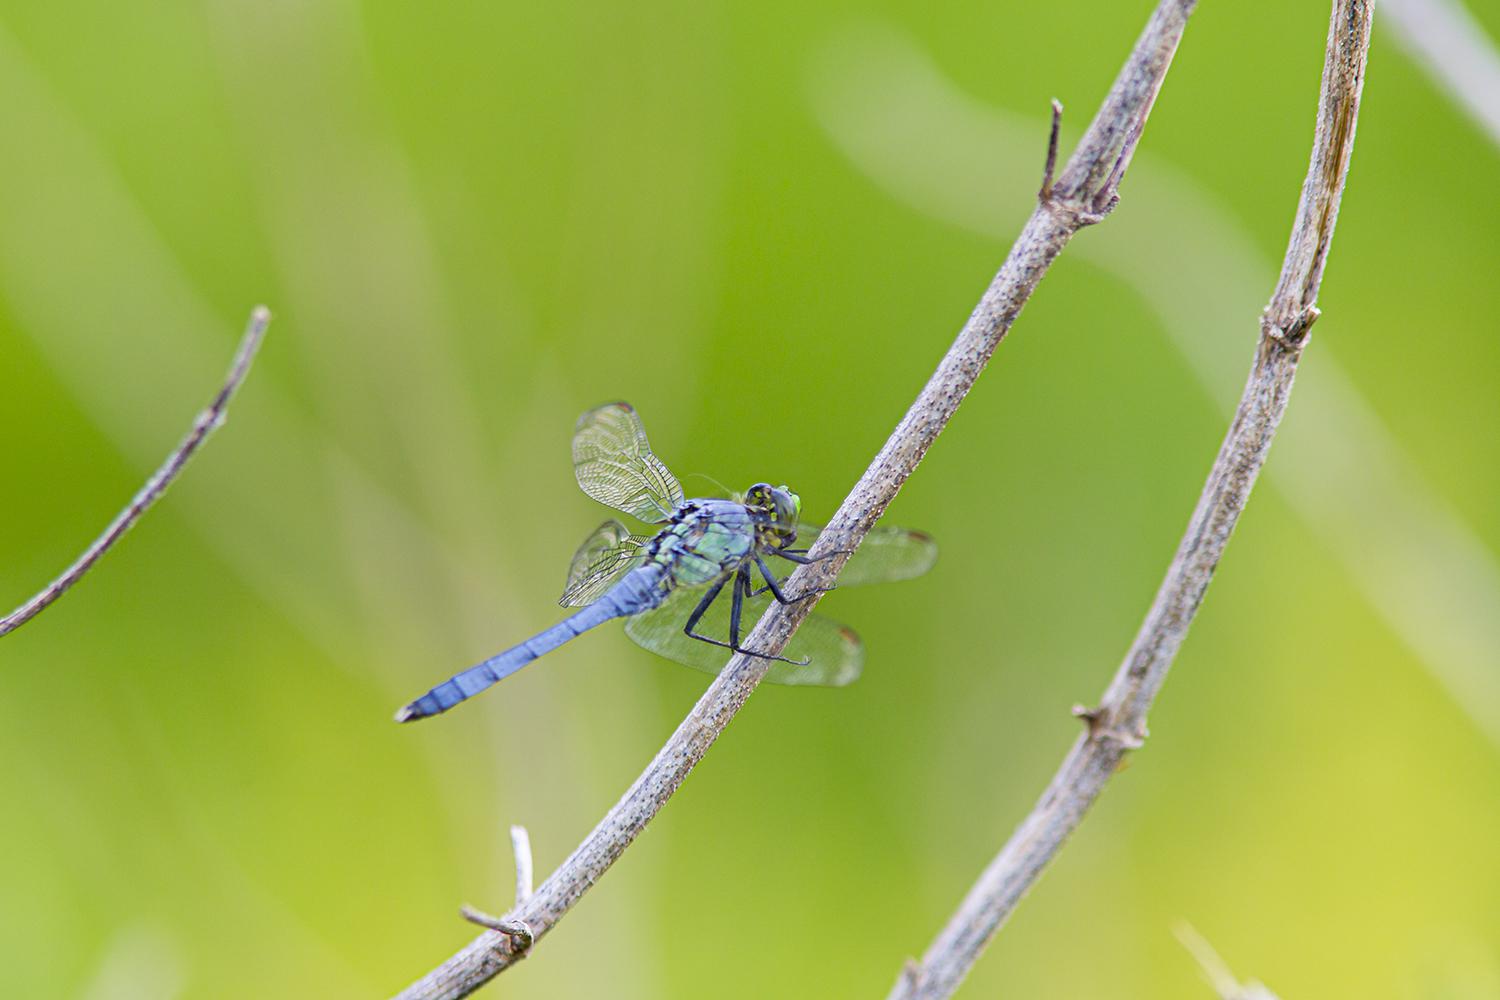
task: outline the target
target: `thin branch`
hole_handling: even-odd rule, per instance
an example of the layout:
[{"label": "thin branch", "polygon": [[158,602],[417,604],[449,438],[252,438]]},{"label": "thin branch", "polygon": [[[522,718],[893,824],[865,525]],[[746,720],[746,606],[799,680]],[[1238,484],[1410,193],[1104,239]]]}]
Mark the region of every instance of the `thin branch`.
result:
[{"label": "thin branch", "polygon": [[529,836],[525,827],[520,825],[511,825],[510,833],[515,864],[515,877],[516,881],[515,902],[518,906],[526,902],[533,893],[533,864]]},{"label": "thin branch", "polygon": [[1366,64],[1373,5],[1369,0],[1334,0],[1312,153],[1280,278],[1264,314],[1255,358],[1242,398],[1179,548],[1137,636],[1098,708],[1077,713],[1088,723],[1039,802],[979,878],[917,966],[907,966],[890,993],[890,1000],[933,1000],[951,995],[983,950],[1078,824],[1127,755],[1147,738],[1146,715],[1187,632],[1262,465],[1288,400],[1298,361],[1317,312],[1315,304],[1349,165]]},{"label": "thin branch", "polygon": [[1243,984],[1239,982],[1209,942],[1191,925],[1183,921],[1174,930],[1180,942],[1199,965],[1205,978],[1222,1000],[1277,1000],[1276,996],[1262,984],[1253,980]]},{"label": "thin branch", "polygon": [[1051,199],[1053,182],[1058,150],[1061,120],[1064,108],[1056,98],[1051,101],[1052,119],[1045,164],[1043,181],[1038,194],[1039,201],[1045,202]]},{"label": "thin branch", "polygon": [[228,404],[247,374],[272,316],[264,306],[257,306],[252,312],[225,381],[209,406],[198,414],[186,436],[102,533],[64,572],[28,601],[0,620],[0,637],[18,628],[60,597],[90,570],[97,562],[155,502],[173,482],[208,437],[224,422]]},{"label": "thin branch", "polygon": [[[1048,268],[1079,228],[1102,219],[1118,200],[1117,185],[1133,151],[1196,0],[1162,0],[1105,100],[1053,187],[1051,197],[1038,203],[992,283],[913,404],[828,524],[823,535],[853,549],[883,513],[957,409]],[[523,920],[540,940],[605,872],[664,805],[763,679],[769,660],[741,655],[732,658],[642,774],[574,852],[509,918]],[[463,997],[512,964],[517,956],[509,936],[487,932],[400,994],[406,1000]],[[760,651],[779,652],[817,600],[807,600],[788,606],[774,605],[762,618],[745,644]],[[791,592],[806,593],[831,584],[849,555],[845,552],[797,569],[787,586]]]},{"label": "thin branch", "polygon": [[1449,97],[1483,128],[1494,145],[1500,149],[1500,52],[1483,27],[1459,0],[1385,0],[1385,16],[1397,29],[1395,34],[1399,41]]},{"label": "thin branch", "polygon": [[[533,931],[524,921],[493,916],[464,903],[460,908],[461,915],[465,920],[501,933],[510,938],[512,947],[518,958],[528,951],[534,941]],[[511,825],[510,833],[515,865],[515,906],[519,907],[532,896],[533,866],[528,831],[521,825]]]}]

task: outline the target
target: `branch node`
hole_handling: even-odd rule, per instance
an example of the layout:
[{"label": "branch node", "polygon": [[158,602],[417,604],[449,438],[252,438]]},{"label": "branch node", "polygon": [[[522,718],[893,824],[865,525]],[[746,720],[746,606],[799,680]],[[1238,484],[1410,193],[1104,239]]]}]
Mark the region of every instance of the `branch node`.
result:
[{"label": "branch node", "polygon": [[1075,199],[1049,191],[1047,196],[1039,202],[1050,211],[1063,218],[1075,229],[1095,225],[1104,221],[1119,203],[1119,194],[1112,194],[1097,207],[1081,207]]},{"label": "branch node", "polygon": [[1132,730],[1111,724],[1109,711],[1103,707],[1091,709],[1081,704],[1075,704],[1072,709],[1072,715],[1084,722],[1087,727],[1090,740],[1097,742],[1111,742],[1125,750],[1133,750],[1141,748],[1149,734],[1143,725]]},{"label": "branch node", "polygon": [[511,958],[518,959],[526,955],[534,942],[533,932],[525,921],[494,917],[465,904],[460,907],[460,912],[465,920],[503,935],[509,943],[509,953]]},{"label": "branch node", "polygon": [[1315,305],[1308,305],[1283,327],[1271,319],[1269,306],[1262,318],[1262,332],[1264,337],[1280,346],[1284,350],[1293,354],[1300,353],[1307,340],[1312,326],[1322,313]]},{"label": "branch node", "polygon": [[1043,179],[1038,196],[1040,202],[1047,203],[1052,200],[1052,190],[1059,143],[1060,124],[1063,111],[1063,105],[1055,98],[1051,100],[1051,125]]},{"label": "branch node", "polygon": [[1051,103],[1052,115],[1047,152],[1042,183],[1038,193],[1038,203],[1067,219],[1076,227],[1093,225],[1103,221],[1115,207],[1119,200],[1118,194],[1110,187],[1108,197],[1101,195],[1089,204],[1079,199],[1076,191],[1070,196],[1066,190],[1060,194],[1054,191],[1054,186],[1063,106],[1056,98]]}]

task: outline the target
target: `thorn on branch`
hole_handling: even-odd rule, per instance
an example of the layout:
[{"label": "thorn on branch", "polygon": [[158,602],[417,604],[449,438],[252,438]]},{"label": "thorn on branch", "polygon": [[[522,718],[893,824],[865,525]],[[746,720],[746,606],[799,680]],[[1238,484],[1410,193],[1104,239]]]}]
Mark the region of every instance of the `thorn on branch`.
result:
[{"label": "thorn on branch", "polygon": [[1299,353],[1305,344],[1312,326],[1322,313],[1315,305],[1308,305],[1283,328],[1270,318],[1269,308],[1262,318],[1262,331],[1264,336],[1290,353]]},{"label": "thorn on branch", "polygon": [[1141,137],[1144,127],[1144,119],[1137,119],[1131,123],[1127,131],[1125,142],[1116,159],[1114,166],[1093,199],[1092,212],[1101,218],[1108,215],[1119,202],[1118,188]]},{"label": "thorn on branch", "polygon": [[[1077,198],[1058,199],[1054,195],[1054,185],[1060,137],[1060,125],[1064,107],[1055,97],[1051,102],[1052,116],[1043,179],[1038,194],[1039,203],[1053,210],[1071,217],[1078,226],[1093,225],[1103,221],[1118,203],[1119,199],[1112,186],[1106,187],[1107,197],[1102,191],[1095,203],[1086,207],[1080,204]],[[1111,175],[1111,184],[1117,183],[1125,164],[1124,160],[1116,165],[1116,172]]]},{"label": "thorn on branch", "polygon": [[1083,721],[1087,726],[1090,739],[1096,742],[1112,742],[1126,750],[1134,750],[1143,747],[1147,734],[1143,727],[1139,730],[1128,730],[1111,724],[1108,711],[1103,707],[1090,709],[1081,704],[1075,704],[1071,711],[1073,716]]},{"label": "thorn on branch", "polygon": [[1051,102],[1051,126],[1043,180],[1038,196],[1040,201],[1044,203],[1050,202],[1058,152],[1060,125],[1063,109],[1062,105],[1055,97]]}]

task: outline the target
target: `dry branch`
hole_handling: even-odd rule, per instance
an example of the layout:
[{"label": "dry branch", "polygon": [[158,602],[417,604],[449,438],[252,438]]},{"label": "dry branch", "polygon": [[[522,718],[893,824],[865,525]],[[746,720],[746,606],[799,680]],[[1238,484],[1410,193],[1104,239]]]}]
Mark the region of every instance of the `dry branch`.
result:
[{"label": "dry branch", "polygon": [[[467,905],[460,907],[460,915],[470,922],[504,934],[510,939],[514,958],[522,956],[530,947],[534,940],[533,932],[524,921],[499,918]],[[529,899],[533,892],[533,865],[528,831],[523,826],[512,825],[510,831],[515,870],[515,906],[519,907]]]},{"label": "dry branch", "polygon": [[28,601],[0,620],[0,637],[17,629],[59,598],[91,569],[168,488],[205,441],[224,421],[228,404],[247,374],[271,318],[266,307],[258,306],[252,312],[225,380],[209,406],[198,414],[186,436],[102,533],[64,572]]},{"label": "dry branch", "polygon": [[1460,0],[1385,0],[1385,23],[1396,27],[1395,36],[1446,95],[1486,132],[1491,142],[1500,148],[1500,55],[1495,42]]},{"label": "dry branch", "polygon": [[1179,548],[1137,636],[1098,708],[1077,712],[1088,723],[1039,802],[979,878],[919,963],[909,963],[889,995],[891,1000],[933,1000],[951,995],[988,943],[1078,824],[1129,751],[1141,745],[1147,734],[1146,715],[1192,621],[1262,465],[1288,401],[1296,369],[1311,326],[1318,314],[1315,303],[1332,237],[1349,164],[1366,65],[1373,8],[1371,0],[1334,0],[1311,158],[1280,277],[1262,318],[1255,358],[1242,398]]},{"label": "dry branch", "polygon": [[1221,1000],[1279,1000],[1264,984],[1252,980],[1242,984],[1238,981],[1212,946],[1196,929],[1184,922],[1177,927],[1175,933],[1181,943],[1198,964],[1203,975]]},{"label": "dry branch", "polygon": [[[1195,1],[1162,0],[1077,149],[1029,218],[994,280],[913,404],[826,527],[824,537],[857,544],[880,517],[954,413],[1054,259],[1079,229],[1104,218],[1118,200],[1117,191]],[[543,937],[604,873],[673,794],[763,678],[769,661],[740,655],[732,659],[636,781],[581,844],[526,902],[501,919],[524,923],[536,941]],[[467,996],[518,958],[514,935],[487,931],[400,995],[405,1000],[432,1000]],[[770,608],[746,642],[752,648],[778,653],[817,601],[810,600]],[[831,585],[847,554],[798,568],[787,588],[803,594]]]},{"label": "dry branch", "polygon": [[509,828],[515,865],[515,901],[517,905],[524,903],[533,894],[533,863],[528,831],[524,826],[514,825]]}]

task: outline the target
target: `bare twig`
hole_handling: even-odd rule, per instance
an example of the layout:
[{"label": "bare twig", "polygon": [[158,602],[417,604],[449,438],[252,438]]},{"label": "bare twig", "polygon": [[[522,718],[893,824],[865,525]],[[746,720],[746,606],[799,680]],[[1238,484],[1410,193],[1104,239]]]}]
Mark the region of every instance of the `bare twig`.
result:
[{"label": "bare twig", "polygon": [[1491,142],[1500,148],[1500,52],[1483,27],[1459,0],[1385,0],[1386,23],[1396,26],[1395,36],[1449,97],[1485,130]]},{"label": "bare twig", "polygon": [[[1300,397],[1296,435],[1278,438],[1276,461],[1266,468],[1305,527],[1318,534],[1377,615],[1488,738],[1500,746],[1500,671],[1493,670],[1500,645],[1500,561],[1494,549],[1445,498],[1332,355],[1318,352],[1320,392]],[[1002,229],[999,212],[982,208],[998,176],[1025,184],[1032,159],[1018,149],[1035,125],[1022,116],[976,102],[905,39],[861,33],[840,44],[815,92],[824,126],[845,153],[874,183],[918,211],[989,238]],[[1118,277],[1152,308],[1206,393],[1215,398],[1245,382],[1240,359],[1226,366],[1225,337],[1203,335],[1204,328],[1234,329],[1236,301],[1254,296],[1261,264],[1254,241],[1218,198],[1180,170],[1142,162],[1144,149],[1131,167],[1130,202],[1136,225],[1110,226],[1068,250]],[[1390,28],[1391,3],[1381,0],[1382,25]],[[1224,398],[1225,412],[1233,413],[1239,396]],[[935,147],[954,153],[939,159],[927,154]]]},{"label": "bare twig", "polygon": [[1045,164],[1043,181],[1038,194],[1039,200],[1045,202],[1051,198],[1058,148],[1061,119],[1064,110],[1061,102],[1054,98],[1051,102],[1052,115],[1050,132]]},{"label": "bare twig", "polygon": [[[468,921],[509,936],[517,957],[524,955],[534,941],[533,931],[524,921],[497,917],[465,904],[460,907],[460,914]],[[510,833],[515,865],[515,906],[519,907],[532,896],[533,867],[528,831],[521,825],[511,825]]]},{"label": "bare twig", "polygon": [[[913,404],[828,524],[824,534],[853,549],[882,514],[956,410],[1052,262],[1080,228],[1103,218],[1118,200],[1117,189],[1193,7],[1195,0],[1161,0],[1105,101],[1046,198],[1036,207],[990,286]],[[715,680],[637,780],[580,845],[509,918],[523,920],[540,940],[604,873],[664,805],[762,680],[769,660],[736,655]],[[492,933],[482,935],[400,995],[407,1000],[465,997],[516,960],[517,954],[509,936]],[[779,652],[817,601],[771,607],[745,644],[770,653]],[[798,569],[787,586],[792,593],[805,593],[830,585],[849,555],[842,553]]]},{"label": "bare twig", "polygon": [[515,877],[516,881],[515,902],[518,906],[526,902],[533,893],[533,864],[528,832],[523,825],[511,825],[510,833],[515,864]]},{"label": "bare twig", "polygon": [[1262,984],[1253,980],[1243,984],[1239,982],[1209,942],[1191,925],[1184,922],[1175,927],[1175,934],[1184,947],[1198,963],[1204,976],[1222,1000],[1277,1000],[1276,996]]},{"label": "bare twig", "polygon": [[1262,465],[1287,401],[1308,330],[1318,314],[1314,306],[1334,228],[1351,154],[1366,63],[1373,6],[1370,0],[1334,0],[1311,159],[1279,280],[1261,320],[1261,332],[1252,369],[1240,403],[1179,548],[1137,636],[1098,708],[1077,712],[1087,725],[1038,803],[980,877],[915,969],[907,966],[890,993],[891,1000],[927,1000],[949,996],[1103,790],[1129,750],[1139,746],[1147,735],[1146,716],[1197,610]]},{"label": "bare twig", "polygon": [[534,942],[535,936],[527,923],[522,920],[493,916],[464,903],[460,908],[460,914],[465,920],[504,935],[508,939],[512,962],[525,956]]},{"label": "bare twig", "polygon": [[247,374],[271,318],[269,311],[262,305],[253,310],[224,383],[208,407],[198,414],[186,436],[103,532],[64,572],[28,601],[0,620],[0,637],[24,624],[60,597],[92,568],[95,564],[162,495],[213,431],[224,422],[228,404]]}]

